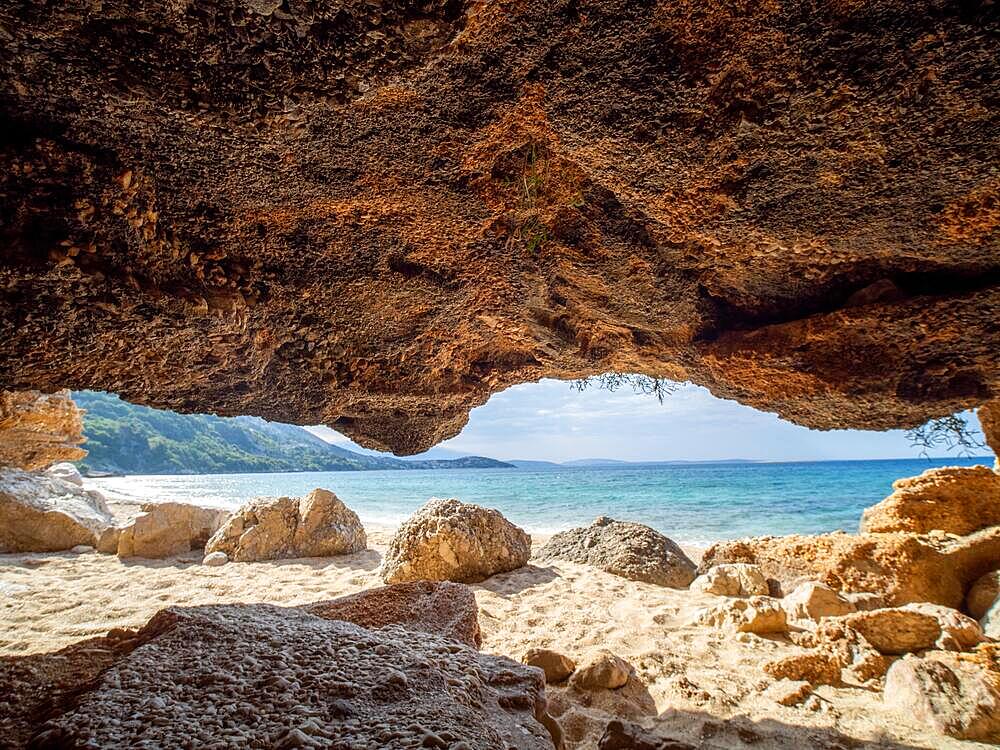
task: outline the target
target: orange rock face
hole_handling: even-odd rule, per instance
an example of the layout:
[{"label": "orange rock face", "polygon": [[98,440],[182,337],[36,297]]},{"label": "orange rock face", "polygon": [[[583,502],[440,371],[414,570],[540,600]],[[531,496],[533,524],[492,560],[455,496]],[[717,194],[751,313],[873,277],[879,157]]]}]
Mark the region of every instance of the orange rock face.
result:
[{"label": "orange rock face", "polygon": [[13,392],[0,390],[0,465],[27,470],[41,469],[61,461],[73,461],[84,457],[87,451],[77,446],[85,441],[82,435],[82,412],[73,402],[66,391],[50,394],[43,394],[36,391]]},{"label": "orange rock face", "polygon": [[924,533],[937,529],[953,534],[965,535],[987,527],[1000,525],[1000,475],[985,466],[969,467],[944,467],[925,471],[920,476],[896,480],[893,485],[894,492],[881,502],[865,510],[861,523],[861,533],[890,532],[900,531]]},{"label": "orange rock face", "polygon": [[1000,130],[992,83],[1000,74],[993,7],[929,2],[792,3],[477,2],[287,3],[219,1],[191,4],[72,1],[6,15],[1,49],[0,239],[0,386],[22,388],[92,387],[155,406],[334,426],[367,445],[414,453],[456,433],[491,393],[520,382],[621,370],[695,381],[717,393],[819,428],[910,426],[1000,394],[1000,266],[995,148]]},{"label": "orange rock face", "polygon": [[779,582],[783,590],[790,591],[801,582],[815,579],[841,592],[870,592],[884,595],[886,605],[897,606],[911,602],[930,602],[956,608],[961,607],[966,590],[978,578],[994,568],[1000,556],[1000,527],[994,527],[958,539],[898,533],[850,535],[839,533],[811,536],[799,535],[733,540],[714,544],[704,555],[701,566],[704,571],[716,564],[739,562],[757,564],[767,577]]}]

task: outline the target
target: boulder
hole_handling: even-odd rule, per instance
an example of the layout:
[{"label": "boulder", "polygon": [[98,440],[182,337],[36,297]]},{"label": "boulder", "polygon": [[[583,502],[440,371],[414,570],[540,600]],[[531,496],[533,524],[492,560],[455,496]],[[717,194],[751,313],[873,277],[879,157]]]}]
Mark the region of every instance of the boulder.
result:
[{"label": "boulder", "polygon": [[782,608],[779,600],[764,596],[756,596],[744,599],[730,599],[703,610],[695,618],[695,623],[737,632],[745,632],[759,634],[787,632],[788,628],[786,613]]},{"label": "boulder", "polygon": [[100,493],[84,490],[81,486],[41,473],[28,472],[15,469],[0,469],[0,552],[42,552],[67,550],[79,545],[97,546],[100,535],[113,524],[113,519],[103,498]]},{"label": "boulder", "polygon": [[974,655],[935,651],[920,657],[909,655],[896,661],[888,670],[883,697],[884,704],[923,724],[933,731],[959,739],[1000,743],[1000,656],[996,646],[980,647]]},{"label": "boulder", "polygon": [[974,582],[966,597],[966,608],[970,615],[977,619],[981,619],[1000,595],[1000,570],[994,570],[982,576]]},{"label": "boulder", "polygon": [[758,566],[741,563],[715,565],[696,578],[690,585],[690,590],[714,595],[734,597],[765,596],[769,595],[769,588],[766,580]]},{"label": "boulder", "polygon": [[231,515],[211,537],[205,547],[206,553],[225,552],[230,561],[240,562],[305,557],[325,557],[358,552],[366,548],[367,540],[365,532],[356,514],[342,503],[332,491],[317,489],[302,498],[257,498],[244,505]]},{"label": "boulder", "polygon": [[456,499],[435,499],[427,503],[401,525],[390,541],[382,562],[381,575],[386,582],[392,583],[419,580],[449,580],[459,582],[478,582],[496,574],[524,567],[530,555],[531,540],[528,534],[507,520],[498,511],[464,503]]},{"label": "boulder", "polygon": [[818,581],[842,593],[872,593],[884,598],[885,604],[891,606],[915,602],[931,602],[957,608],[962,605],[967,588],[978,578],[995,567],[1000,555],[1000,527],[993,527],[962,537],[955,537],[893,533],[850,535],[842,532],[819,535],[770,536],[726,541],[715,544],[705,552],[700,569],[702,573],[719,564],[741,562],[758,565],[765,576],[778,582],[783,591],[790,591],[803,582]]},{"label": "boulder", "polygon": [[603,651],[587,660],[574,671],[569,683],[574,687],[585,690],[616,689],[622,687],[627,683],[632,672],[632,668],[627,662],[611,652]]},{"label": "boulder", "polygon": [[122,558],[136,557],[159,559],[178,555],[204,548],[208,540],[222,525],[231,514],[227,509],[207,508],[179,502],[143,503],[140,513],[123,526],[119,527],[116,549],[117,555]]},{"label": "boulder", "polygon": [[572,659],[562,653],[546,648],[530,648],[523,656],[521,660],[524,664],[542,669],[545,675],[547,684],[556,684],[564,681],[575,671],[576,665]]},{"label": "boulder", "polygon": [[78,446],[85,441],[82,435],[82,412],[70,398],[69,391],[64,390],[49,394],[32,391],[0,391],[0,467],[9,467],[30,471],[43,469],[57,462],[73,461],[83,458],[87,452]]},{"label": "boulder", "polygon": [[853,603],[833,589],[821,583],[815,582],[806,582],[801,584],[782,600],[782,605],[790,619],[797,620],[810,620],[817,621],[823,618],[841,616],[855,611],[856,607]]},{"label": "boulder", "polygon": [[73,464],[68,462],[60,462],[49,467],[44,471],[47,475],[75,484],[79,486],[83,486],[83,478],[77,467]]},{"label": "boulder", "polygon": [[450,582],[415,581],[366,590],[353,595],[306,606],[307,611],[323,618],[345,620],[372,629],[395,625],[452,639],[478,649],[482,640],[478,619],[478,609],[473,592],[468,586]]},{"label": "boulder", "polygon": [[447,637],[413,630],[394,624],[372,630],[344,621],[324,619],[301,609],[257,604],[175,608],[160,611],[135,638],[144,645],[119,659],[81,690],[73,707],[41,726],[31,746],[46,747],[167,748],[216,746],[288,748],[297,747],[467,747],[485,750],[552,750],[555,742],[541,721],[551,721],[546,714],[542,673],[502,657],[482,654]]},{"label": "boulder", "polygon": [[893,484],[894,491],[886,499],[864,511],[860,526],[861,533],[911,532],[924,534],[936,529],[958,535],[966,535],[984,528],[1000,525],[1000,474],[984,466],[967,467],[945,467],[929,469],[918,476],[896,480]]},{"label": "boulder", "polygon": [[953,609],[925,603],[907,605],[897,608],[888,608],[855,613],[838,618],[837,622],[858,632],[876,649],[883,654],[897,655],[934,648],[953,650],[965,650],[974,646],[983,640],[982,632],[977,622]]},{"label": "boulder", "polygon": [[675,542],[651,528],[637,523],[618,521],[605,517],[598,517],[590,527],[573,529],[555,534],[539,551],[537,558],[543,561],[561,560],[592,566],[627,579],[676,588],[685,588],[695,579],[696,566]]}]

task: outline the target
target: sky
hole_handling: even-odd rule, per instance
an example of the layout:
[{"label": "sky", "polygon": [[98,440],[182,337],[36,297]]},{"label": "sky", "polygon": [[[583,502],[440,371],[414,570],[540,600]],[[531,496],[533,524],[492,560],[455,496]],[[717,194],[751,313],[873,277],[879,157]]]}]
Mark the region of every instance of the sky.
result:
[{"label": "sky", "polygon": [[[705,388],[688,384],[666,398],[662,405],[652,396],[634,393],[629,387],[613,392],[592,387],[580,393],[566,381],[544,380],[537,383],[519,385],[494,395],[485,405],[472,411],[468,424],[460,434],[440,446],[459,453],[486,456],[502,460],[523,459],[558,461],[592,458],[606,458],[635,461],[752,459],[777,461],[897,458],[920,456],[920,450],[911,446],[903,431],[873,432],[851,430],[817,431],[791,424],[771,414],[712,396]],[[327,428],[309,428],[317,434],[344,447],[353,448],[349,440]],[[428,457],[454,457],[432,449]]]}]

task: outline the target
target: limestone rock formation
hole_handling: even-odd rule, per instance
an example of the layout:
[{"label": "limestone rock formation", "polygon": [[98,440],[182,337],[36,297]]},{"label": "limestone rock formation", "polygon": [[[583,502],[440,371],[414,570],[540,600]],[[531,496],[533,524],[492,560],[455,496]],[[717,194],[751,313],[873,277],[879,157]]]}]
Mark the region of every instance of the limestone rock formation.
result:
[{"label": "limestone rock formation", "polygon": [[98,492],[84,490],[79,485],[40,473],[27,472],[15,469],[0,469],[0,552],[37,552],[67,550],[79,545],[97,546],[99,537],[104,530],[113,525],[113,519],[103,498]]},{"label": "limestone rock formation", "polygon": [[78,460],[86,455],[86,451],[78,446],[85,441],[82,435],[82,411],[76,407],[66,390],[48,394],[32,391],[0,391],[0,467],[12,467],[31,471],[45,468],[57,462]]},{"label": "limestone rock formation", "polygon": [[527,563],[531,548],[530,536],[495,510],[464,503],[456,499],[435,499],[430,500],[400,526],[391,540],[382,561],[381,575],[386,582],[393,583],[417,580],[449,580],[459,582],[478,582],[496,574],[523,567]]},{"label": "limestone rock formation", "polygon": [[696,623],[726,630],[759,634],[786,632],[788,630],[787,617],[778,600],[765,596],[756,596],[744,599],[730,599],[701,611],[696,618]]},{"label": "limestone rock formation", "polygon": [[962,606],[967,589],[980,576],[994,568],[1000,556],[1000,528],[994,527],[959,538],[897,533],[852,535],[842,533],[748,538],[717,543],[705,551],[699,571],[704,572],[714,565],[739,562],[759,565],[766,578],[778,581],[785,592],[806,581],[818,581],[840,592],[870,592],[884,598],[887,605],[899,605],[911,602],[931,602],[954,608]]},{"label": "limestone rock formation", "polygon": [[742,563],[715,565],[699,576],[690,584],[690,590],[714,595],[734,597],[765,596],[769,595],[769,588],[766,580],[759,567]]},{"label": "limestone rock formation", "polygon": [[590,527],[577,528],[554,534],[536,555],[540,561],[562,560],[592,566],[627,579],[676,588],[686,588],[695,577],[696,566],[673,541],[647,526],[599,516]]},{"label": "limestone rock formation", "polygon": [[172,502],[142,504],[140,513],[119,529],[116,548],[117,555],[122,558],[135,557],[158,559],[179,555],[204,548],[209,540],[230,516],[230,512],[224,509],[201,507],[185,503]]},{"label": "limestone rock formation", "polygon": [[576,664],[571,658],[559,652],[545,648],[530,648],[523,656],[521,660],[525,665],[537,667],[543,670],[547,684],[556,684],[564,681],[576,670]]},{"label": "limestone rock formation", "polygon": [[208,541],[204,549],[207,554],[219,551],[224,552],[231,561],[241,562],[302,557],[324,557],[358,552],[366,548],[367,537],[356,514],[342,503],[333,493],[323,489],[317,489],[302,498],[257,498],[244,505],[230,516]]},{"label": "limestone rock formation", "polygon": [[933,651],[922,657],[908,656],[895,662],[887,673],[884,694],[884,703],[925,724],[934,731],[960,739],[1000,742],[1000,653],[996,645],[980,647],[975,654],[961,654]]},{"label": "limestone rock formation", "polygon": [[974,582],[966,597],[966,609],[973,618],[981,619],[1000,595],[1000,569],[985,574]]},{"label": "limestone rock formation", "polygon": [[925,533],[936,530],[959,535],[966,535],[984,528],[1000,525],[1000,475],[985,466],[968,467],[946,467],[930,469],[918,476],[896,480],[893,484],[894,492],[881,502],[865,510],[862,517],[860,529],[862,533],[891,532]]},{"label": "limestone rock formation", "polygon": [[93,387],[153,406],[335,426],[367,445],[414,453],[459,431],[472,407],[514,383],[632,370],[701,383],[716,393],[815,427],[901,427],[977,405],[1000,393],[997,229],[995,8],[989,3],[892,2],[693,3],[451,2],[369,4],[216,0],[203,4],[75,0],[4,15],[0,119],[8,136],[0,152],[0,383],[13,388]]},{"label": "limestone rock formation", "polygon": [[353,595],[306,606],[307,611],[323,618],[349,621],[369,629],[377,629],[392,625],[400,625],[414,631],[432,633],[441,637],[450,638],[474,648],[479,648],[482,640],[478,618],[478,609],[473,592],[465,585],[448,582],[415,581],[366,590]]},{"label": "limestone rock formation", "polygon": [[791,620],[810,620],[817,621],[823,618],[840,616],[853,612],[856,608],[853,603],[833,589],[823,584],[816,582],[804,582],[782,600],[782,605]]},{"label": "limestone rock formation", "polygon": [[599,690],[606,689],[611,690],[623,687],[627,683],[632,672],[632,667],[624,660],[611,652],[605,651],[592,656],[584,663],[579,665],[570,678],[570,682],[574,687],[585,690]]},{"label": "limestone rock formation", "polygon": [[897,655],[934,648],[960,651],[972,648],[983,640],[982,630],[976,621],[950,608],[923,603],[856,613],[843,616],[837,621],[861,634],[875,649],[884,654]]},{"label": "limestone rock formation", "polygon": [[351,623],[324,619],[300,609],[258,605],[222,605],[161,610],[138,635],[144,645],[117,661],[92,685],[86,686],[74,707],[45,724],[34,741],[36,747],[68,747],[87,744],[103,748],[211,746],[216,743],[239,747],[378,747],[382,748],[467,746],[489,750],[553,750],[552,738],[537,717],[546,715],[542,674],[502,657],[481,654],[448,638],[391,625],[372,631]]}]

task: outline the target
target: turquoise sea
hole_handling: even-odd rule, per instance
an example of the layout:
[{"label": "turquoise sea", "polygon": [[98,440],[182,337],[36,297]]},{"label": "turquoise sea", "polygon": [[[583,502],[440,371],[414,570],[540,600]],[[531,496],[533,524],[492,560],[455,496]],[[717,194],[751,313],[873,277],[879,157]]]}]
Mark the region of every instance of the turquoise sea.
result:
[{"label": "turquoise sea", "polygon": [[104,491],[111,499],[136,502],[174,500],[235,507],[255,496],[299,496],[319,486],[333,491],[360,515],[362,521],[391,525],[401,522],[431,497],[454,497],[495,508],[529,532],[548,533],[587,524],[600,514],[648,524],[681,543],[700,546],[723,539],[754,535],[856,531],[862,510],[891,493],[891,482],[937,466],[992,464],[992,458],[900,459],[896,460],[765,463],[660,464],[540,469],[490,469],[135,476],[88,480],[88,485]]}]

